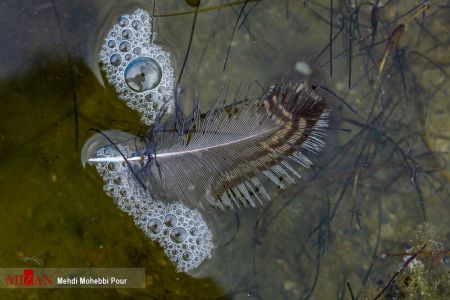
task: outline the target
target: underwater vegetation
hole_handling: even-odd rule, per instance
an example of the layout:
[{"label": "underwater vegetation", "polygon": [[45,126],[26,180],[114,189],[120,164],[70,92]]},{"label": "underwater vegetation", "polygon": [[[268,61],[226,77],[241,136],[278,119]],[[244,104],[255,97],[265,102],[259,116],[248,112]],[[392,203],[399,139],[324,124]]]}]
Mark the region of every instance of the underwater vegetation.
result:
[{"label": "underwater vegetation", "polygon": [[[144,266],[148,272],[146,290],[64,291],[0,291],[2,298],[46,297],[50,299],[90,297],[180,299],[395,299],[448,299],[449,201],[448,71],[449,66],[448,1],[297,1],[112,1],[80,2],[2,3],[0,33],[10,44],[1,48],[0,123],[0,181],[2,221],[1,265],[14,267],[29,266]],[[165,113],[165,119],[178,111],[194,111],[196,98],[202,112],[225,99],[227,117],[239,116],[241,104],[263,98],[279,79],[285,84],[302,82],[323,99],[330,112],[325,145],[319,155],[308,155],[315,165],[308,169],[295,164],[290,166],[303,177],[284,190],[276,187],[267,190],[271,200],[252,208],[220,211],[205,204],[197,208],[187,201],[182,204],[200,213],[212,236],[211,258],[205,260],[189,275],[178,273],[165,248],[173,239],[153,240],[147,235],[159,229],[159,224],[174,202],[164,202],[157,219],[148,228],[117,208],[105,194],[102,181],[95,168],[82,168],[79,163],[81,146],[96,130],[119,129],[145,143],[149,121],[144,119],[165,106],[161,103],[154,107],[145,101],[123,103],[123,95],[152,87],[159,81],[159,77],[148,78],[129,68],[130,80],[121,83],[125,89],[115,91],[115,82],[105,80],[98,64],[98,54],[109,31],[117,24],[119,16],[132,13],[140,7],[154,16],[154,43],[169,53],[175,79],[168,87],[181,86],[180,101]],[[157,56],[153,60],[137,61],[135,66],[159,75]],[[115,39],[121,61],[127,59]],[[161,189],[146,182],[148,191]],[[130,104],[147,112],[139,115]],[[172,238],[183,239],[183,231]],[[267,176],[261,183],[274,182]],[[112,147],[113,157],[121,157]]]},{"label": "underwater vegetation", "polygon": [[[450,253],[449,249],[445,249],[431,225],[426,222],[418,226],[414,238],[410,241],[411,245],[404,253],[382,254],[376,257],[385,261],[385,259],[402,258],[395,273],[386,284],[381,279],[373,286],[368,287],[362,294],[362,299],[447,299],[450,297],[449,265],[448,256]],[[375,285],[384,286],[377,294]]]}]

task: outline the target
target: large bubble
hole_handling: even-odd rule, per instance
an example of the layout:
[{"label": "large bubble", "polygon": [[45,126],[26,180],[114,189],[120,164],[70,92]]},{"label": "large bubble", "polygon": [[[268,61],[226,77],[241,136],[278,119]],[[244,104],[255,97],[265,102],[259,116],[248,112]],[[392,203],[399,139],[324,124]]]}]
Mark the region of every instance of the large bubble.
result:
[{"label": "large bubble", "polygon": [[[100,133],[97,133],[88,139],[84,144],[81,153],[81,161],[84,167],[85,163],[89,163],[89,159],[97,157],[107,157],[118,152],[114,148],[113,144],[117,144],[127,148],[130,152],[138,152],[143,149],[144,145],[143,141],[138,137],[134,135],[118,130],[107,130]],[[112,172],[116,171],[115,175],[121,173],[117,171],[117,165],[111,162],[112,163],[107,164],[108,171]],[[121,155],[118,153],[119,157]]]},{"label": "large bubble", "polygon": [[182,227],[177,227],[173,229],[172,229],[170,233],[171,240],[175,243],[179,244],[186,240],[187,236],[187,230]]},{"label": "large bubble", "polygon": [[105,38],[99,57],[100,62],[110,84],[116,89],[120,98],[126,102],[128,106],[141,114],[141,120],[149,126],[153,123],[158,112],[156,108],[166,106],[169,113],[173,107],[175,79],[173,65],[169,53],[153,41],[152,19],[146,11],[139,9],[131,14],[120,16],[117,22],[109,32]]},{"label": "large bubble", "polygon": [[142,92],[153,89],[158,86],[161,80],[162,76],[162,71],[160,66],[154,59],[146,57],[138,57],[128,64],[125,70],[125,80],[128,86],[133,90],[137,92]]}]

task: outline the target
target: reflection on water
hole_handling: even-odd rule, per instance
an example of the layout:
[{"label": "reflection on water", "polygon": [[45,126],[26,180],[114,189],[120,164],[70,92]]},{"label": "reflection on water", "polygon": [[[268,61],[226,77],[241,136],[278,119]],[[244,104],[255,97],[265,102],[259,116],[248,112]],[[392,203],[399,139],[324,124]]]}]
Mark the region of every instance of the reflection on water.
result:
[{"label": "reflection on water", "polygon": [[[354,8],[343,2],[335,3],[332,30],[329,25],[329,1],[293,1],[263,1],[199,13],[182,79],[184,105],[188,108],[194,95],[198,94],[203,108],[214,102],[220,92],[226,92],[231,99],[259,95],[277,79],[293,80],[304,79],[315,85],[333,109],[333,120],[324,154],[312,159],[315,165],[293,189],[272,191],[272,202],[258,209],[226,213],[211,211],[204,212],[217,240],[212,259],[200,267],[194,277],[177,273],[160,248],[135,227],[132,219],[120,211],[103,192],[101,180],[93,168],[83,169],[79,163],[80,149],[76,149],[74,102],[78,111],[78,138],[82,144],[90,135],[87,128],[131,130],[135,135],[146,132],[137,115],[121,102],[111,87],[102,88],[97,55],[103,36],[121,14],[129,13],[139,6],[151,10],[153,6],[148,2],[58,1],[55,8],[51,2],[2,3],[0,34],[9,43],[1,48],[0,127],[0,186],[2,221],[1,265],[10,267],[35,266],[32,257],[49,267],[118,267],[145,266],[148,286],[145,290],[113,290],[97,291],[73,290],[0,292],[11,299],[32,295],[49,298],[98,296],[127,297],[152,296],[158,298],[251,298],[262,299],[285,298],[350,299],[349,285],[355,295],[368,288],[378,291],[396,271],[399,261],[396,257],[382,262],[371,257],[383,253],[401,253],[414,242],[416,228],[425,220],[432,224],[444,248],[449,249],[448,188],[449,170],[445,163],[448,158],[448,37],[445,30],[445,8],[439,0],[424,12],[411,11],[415,6],[393,1],[378,11],[379,17],[374,19],[372,5],[355,2]],[[186,58],[194,14],[156,18],[157,41],[173,50],[178,75]],[[398,45],[391,49],[387,66],[380,70],[379,62],[386,52],[387,38],[401,22],[408,22]],[[194,9],[182,1],[156,1],[156,15]],[[314,73],[307,79],[294,68],[299,63],[309,63]],[[443,258],[435,268],[445,268]],[[376,37],[372,45],[371,35],[375,29]],[[207,1],[206,5],[215,5],[219,1]],[[330,32],[334,42],[328,47]]]},{"label": "reflection on water", "polygon": [[[153,29],[153,19],[149,16],[148,12],[141,9],[125,14],[121,10],[119,16],[112,14],[115,19],[111,28],[107,28],[108,32],[106,36],[98,35],[97,43],[101,49],[99,55],[100,65],[107,78],[108,82],[115,88],[120,98],[126,102],[129,107],[140,112],[142,116],[142,122],[148,125],[153,124],[156,116],[161,107],[166,104],[167,110],[171,112],[171,105],[168,99],[173,99],[175,78],[172,58],[170,53],[153,40],[155,33]],[[98,65],[93,68],[98,69]]]},{"label": "reflection on water", "polygon": [[144,58],[138,58],[131,62],[125,70],[124,74],[127,85],[132,89],[136,91],[141,92],[148,90],[153,89],[158,86],[161,80],[162,74],[161,68],[156,61],[150,58]]}]

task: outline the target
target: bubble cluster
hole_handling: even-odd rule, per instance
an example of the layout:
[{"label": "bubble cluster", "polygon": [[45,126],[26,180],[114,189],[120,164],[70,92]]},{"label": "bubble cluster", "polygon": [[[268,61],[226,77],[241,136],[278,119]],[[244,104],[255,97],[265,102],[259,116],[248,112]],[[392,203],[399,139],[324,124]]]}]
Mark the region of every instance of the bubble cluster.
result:
[{"label": "bubble cluster", "polygon": [[188,271],[197,267],[206,257],[210,257],[210,253],[213,247],[211,234],[200,214],[197,210],[192,210],[180,203],[173,203],[160,208],[158,212],[149,217],[138,222],[136,222],[138,226],[142,228],[150,238],[159,242],[171,260],[177,267],[178,271]]},{"label": "bubble cluster", "polygon": [[[211,252],[214,247],[211,232],[199,211],[195,209],[191,209],[180,203],[174,203],[168,204],[152,199],[149,193],[142,188],[134,178],[125,162],[101,162],[94,165],[105,181],[104,191],[116,201],[119,207],[133,217],[137,226],[141,228],[149,238],[158,242],[163,248],[165,253],[174,264],[179,272],[187,272],[196,268],[207,258],[211,258]],[[116,157],[121,154],[110,146],[103,146],[96,151],[96,157]],[[128,147],[118,144],[119,148],[125,156],[132,155]]]},{"label": "bubble cluster", "polygon": [[119,16],[117,23],[108,33],[99,54],[99,60],[110,84],[116,89],[120,98],[126,102],[129,107],[141,113],[141,119],[145,124],[150,125],[154,122],[156,114],[165,103],[169,112],[172,108],[174,96],[174,71],[170,56],[162,47],[154,43],[152,39],[152,19],[148,13],[140,8],[131,14]]}]

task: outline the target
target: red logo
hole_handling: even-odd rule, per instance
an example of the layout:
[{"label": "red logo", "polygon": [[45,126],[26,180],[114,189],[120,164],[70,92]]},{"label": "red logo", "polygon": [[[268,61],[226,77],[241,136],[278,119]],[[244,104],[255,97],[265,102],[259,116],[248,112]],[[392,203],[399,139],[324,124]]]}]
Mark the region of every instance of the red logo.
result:
[{"label": "red logo", "polygon": [[7,286],[24,286],[33,287],[46,286],[53,285],[53,280],[52,275],[46,274],[34,274],[34,269],[24,269],[23,274],[15,275],[6,275],[5,282]]}]

